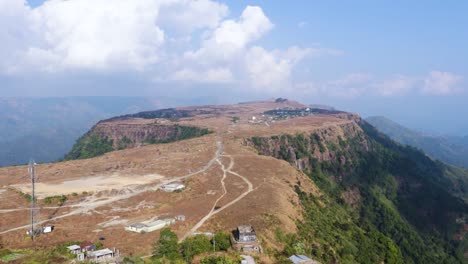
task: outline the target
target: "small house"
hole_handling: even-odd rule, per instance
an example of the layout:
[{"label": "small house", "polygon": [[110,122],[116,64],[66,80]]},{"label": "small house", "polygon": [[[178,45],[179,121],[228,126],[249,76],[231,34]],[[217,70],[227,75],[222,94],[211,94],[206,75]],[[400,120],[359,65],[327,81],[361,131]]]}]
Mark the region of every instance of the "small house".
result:
[{"label": "small house", "polygon": [[236,238],[237,242],[244,243],[249,243],[254,242],[257,240],[255,231],[253,227],[248,225],[240,225],[242,226],[238,226],[236,232],[237,237]]},{"label": "small house", "polygon": [[172,192],[184,189],[185,187],[185,185],[181,183],[169,183],[171,184],[166,184],[162,186],[161,185],[161,189],[167,192]]},{"label": "small house", "polygon": [[77,254],[81,252],[81,247],[78,245],[70,245],[72,246],[68,246],[67,248],[71,254]]},{"label": "small house", "polygon": [[92,251],[87,253],[87,258],[96,262],[108,262],[106,261],[114,257],[114,252],[108,248],[100,250],[94,251]]},{"label": "small house", "polygon": [[80,246],[81,251],[85,252],[87,251],[91,251],[95,249],[95,245],[92,243],[88,241],[81,243]]},{"label": "small house", "polygon": [[147,225],[142,223],[135,223],[125,227],[125,230],[139,233],[143,233],[146,231],[144,231],[147,227]]}]

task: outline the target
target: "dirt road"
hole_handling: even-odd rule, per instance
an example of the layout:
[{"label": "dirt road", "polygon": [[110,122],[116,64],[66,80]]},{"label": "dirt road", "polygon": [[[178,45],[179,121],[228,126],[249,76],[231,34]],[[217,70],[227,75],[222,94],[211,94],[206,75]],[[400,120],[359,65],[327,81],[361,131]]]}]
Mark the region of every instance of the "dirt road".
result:
[{"label": "dirt road", "polygon": [[[230,163],[227,169],[225,167],[219,159],[217,161],[220,165],[223,172],[223,176],[221,182],[223,190],[223,194],[217,199],[213,205],[211,210],[196,224],[187,232],[186,232],[184,236],[179,239],[179,243],[195,232],[209,219],[213,216],[236,203],[242,199],[247,195],[254,190],[253,185],[248,179],[241,175],[231,170],[235,164],[233,158],[229,155],[222,155],[230,158]],[[235,199],[228,203],[224,206],[220,208],[216,208],[219,201],[225,196],[227,192],[224,181],[229,173],[241,178],[248,186],[248,188],[245,192],[240,195]]]},{"label": "dirt road", "polygon": [[[80,208],[75,209],[68,213],[42,221],[36,223],[41,224],[51,221],[59,219],[92,211],[99,207],[106,205],[122,200],[128,199],[139,194],[149,191],[156,190],[163,185],[183,180],[204,172],[208,170],[218,160],[222,153],[223,145],[221,141],[217,138],[217,149],[213,158],[203,167],[197,171],[188,174],[183,176],[173,178],[162,182],[154,186],[133,190],[129,192],[115,196],[109,197],[99,197],[93,196],[89,197],[84,201],[72,206]],[[18,227],[0,231],[0,234],[3,234],[23,229],[30,227],[30,225],[24,225]]]}]

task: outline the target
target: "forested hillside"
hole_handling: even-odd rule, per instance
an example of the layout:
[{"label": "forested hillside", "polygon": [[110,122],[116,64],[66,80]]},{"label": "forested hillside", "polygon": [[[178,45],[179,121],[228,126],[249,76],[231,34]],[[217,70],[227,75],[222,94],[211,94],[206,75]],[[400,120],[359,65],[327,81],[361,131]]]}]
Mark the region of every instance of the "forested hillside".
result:
[{"label": "forested hillside", "polygon": [[301,190],[301,182],[296,182],[295,187],[305,212],[303,220],[297,223],[298,235],[278,233],[278,237],[285,245],[284,256],[296,253],[308,254],[325,263],[434,263],[464,263],[468,246],[466,235],[466,222],[468,214],[467,194],[466,189],[468,176],[464,170],[447,166],[440,162],[434,161],[415,148],[399,145],[365,122],[361,122],[360,128],[350,127],[344,129],[345,136],[326,130],[320,130],[311,134],[280,135],[271,137],[254,137],[248,142],[262,154],[286,160],[306,173],[322,191],[319,197]]},{"label": "forested hillside", "polygon": [[409,129],[387,118],[379,116],[374,117],[370,117],[366,119],[369,123],[388,136],[399,143],[409,145],[420,149],[430,156],[450,164],[463,167],[468,169],[468,137],[444,136],[438,136],[428,135]]}]

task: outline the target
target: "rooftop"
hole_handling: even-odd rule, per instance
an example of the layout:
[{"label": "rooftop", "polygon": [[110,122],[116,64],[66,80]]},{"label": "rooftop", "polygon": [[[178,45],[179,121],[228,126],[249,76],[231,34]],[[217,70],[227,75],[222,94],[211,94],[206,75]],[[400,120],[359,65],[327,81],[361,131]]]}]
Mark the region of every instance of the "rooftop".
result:
[{"label": "rooftop", "polygon": [[93,243],[89,242],[90,241],[86,241],[80,244],[80,248],[84,248],[88,247],[93,246]]},{"label": "rooftop", "polygon": [[136,228],[140,228],[147,227],[147,225],[142,223],[133,223],[135,224],[131,224],[130,227]]},{"label": "rooftop", "polygon": [[245,225],[238,226],[238,229],[239,233],[250,233],[255,232],[252,226],[246,225]]},{"label": "rooftop", "polygon": [[107,248],[105,249],[99,250],[91,252],[88,253],[88,257],[98,257],[107,255],[112,254],[113,254],[113,251]]},{"label": "rooftop", "polygon": [[76,250],[80,249],[80,246],[78,245],[70,245],[72,246],[68,246],[67,249],[72,250]]}]

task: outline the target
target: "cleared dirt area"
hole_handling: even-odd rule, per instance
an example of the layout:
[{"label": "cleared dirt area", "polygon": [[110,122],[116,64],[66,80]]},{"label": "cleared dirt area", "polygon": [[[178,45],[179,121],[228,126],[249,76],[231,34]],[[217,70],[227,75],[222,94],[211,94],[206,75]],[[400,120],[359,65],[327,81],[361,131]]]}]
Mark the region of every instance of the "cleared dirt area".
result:
[{"label": "cleared dirt area", "polygon": [[[185,108],[194,109],[205,114],[170,121],[166,119],[162,122],[184,124],[208,128],[215,133],[196,138],[167,144],[150,145],[108,153],[97,158],[38,165],[39,182],[37,188],[41,210],[41,224],[53,224],[56,228],[52,233],[38,237],[37,244],[46,247],[69,241],[95,240],[105,236],[104,247],[119,248],[124,255],[150,254],[153,242],[159,235],[158,231],[145,234],[130,233],[124,230],[125,225],[137,222],[184,215],[187,219],[171,226],[181,239],[197,231],[217,232],[222,230],[230,231],[239,225],[249,224],[254,226],[265,245],[275,246],[273,231],[277,226],[288,232],[295,232],[295,220],[301,217],[300,207],[293,186],[299,182],[304,189],[319,195],[315,186],[303,175],[286,162],[259,155],[251,148],[243,144],[245,138],[260,135],[271,135],[309,131],[320,128],[345,124],[354,121],[336,116],[316,115],[268,123],[250,123],[251,116],[261,116],[264,111],[284,107],[304,107],[294,102],[283,105],[271,101],[229,106]],[[28,202],[22,193],[28,193],[30,189],[26,166],[0,168],[0,237],[9,248],[27,248],[33,244],[24,236],[28,226]],[[158,189],[163,185],[172,182],[183,182],[187,187],[181,192],[168,193]],[[66,195],[68,199],[62,204],[45,204],[43,198],[56,195]],[[130,122],[134,124],[149,122],[148,120],[136,119],[115,122]],[[239,121],[234,123],[232,117],[240,117]]]}]

